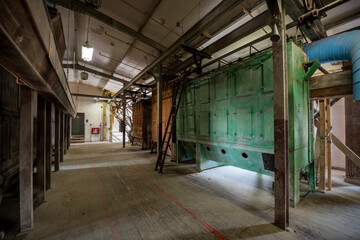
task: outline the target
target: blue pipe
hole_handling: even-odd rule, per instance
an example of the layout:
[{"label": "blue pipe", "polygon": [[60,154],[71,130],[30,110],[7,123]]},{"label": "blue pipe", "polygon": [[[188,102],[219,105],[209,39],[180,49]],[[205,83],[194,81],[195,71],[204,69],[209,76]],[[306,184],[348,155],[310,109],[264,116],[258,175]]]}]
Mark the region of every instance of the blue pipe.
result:
[{"label": "blue pipe", "polygon": [[360,30],[353,30],[355,31],[347,32],[343,33],[319,40],[305,45],[304,50],[307,54],[309,58],[309,61],[317,60],[321,63],[324,63],[338,61],[352,61],[353,89],[353,101],[360,101]]}]

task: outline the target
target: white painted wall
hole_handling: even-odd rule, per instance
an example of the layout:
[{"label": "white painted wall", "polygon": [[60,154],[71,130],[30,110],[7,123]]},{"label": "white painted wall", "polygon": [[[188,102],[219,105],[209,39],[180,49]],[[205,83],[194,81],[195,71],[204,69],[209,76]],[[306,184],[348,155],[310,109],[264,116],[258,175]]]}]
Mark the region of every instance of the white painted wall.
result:
[{"label": "white painted wall", "polygon": [[[83,97],[79,97],[73,96],[73,97],[77,112],[81,113],[85,113],[85,142],[94,141],[100,141],[100,134],[96,135],[91,133],[91,128],[100,128],[100,123],[102,126],[103,112],[103,101],[96,100],[93,98]],[[84,84],[78,83],[69,83],[69,86],[72,93],[79,93],[84,94],[102,96],[102,90],[96,87]],[[113,128],[113,142],[122,142],[122,133],[119,132],[119,123],[114,117]],[[110,116],[111,112],[110,107],[107,103],[106,112],[106,140],[110,141],[109,140],[110,134]],[[127,137],[126,135],[126,141],[129,141]],[[86,124],[86,119],[88,121]]]},{"label": "white painted wall", "polygon": [[[100,141],[100,134],[91,134],[91,128],[102,128],[103,108],[103,102],[93,99],[95,98],[79,97],[73,96],[77,112],[81,113],[85,113],[85,141]],[[102,90],[98,88],[91,86],[79,83],[69,83],[69,86],[72,93],[77,93],[102,96]],[[108,108],[106,113],[107,121],[106,128],[109,128],[110,124],[110,111]]]},{"label": "white painted wall", "polygon": [[[343,98],[331,107],[331,115],[332,133],[338,137],[344,144],[345,142],[345,99]],[[333,143],[331,147],[332,161],[332,166],[336,168],[345,169],[345,156]]]}]

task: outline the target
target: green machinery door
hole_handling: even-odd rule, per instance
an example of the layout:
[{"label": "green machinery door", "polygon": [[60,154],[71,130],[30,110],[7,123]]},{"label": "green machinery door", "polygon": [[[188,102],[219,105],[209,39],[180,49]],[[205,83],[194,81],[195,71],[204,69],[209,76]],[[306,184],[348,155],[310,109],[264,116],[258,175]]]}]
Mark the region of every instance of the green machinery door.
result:
[{"label": "green machinery door", "polygon": [[72,119],[72,135],[84,135],[85,123],[85,113],[77,113],[77,115],[76,117]]}]

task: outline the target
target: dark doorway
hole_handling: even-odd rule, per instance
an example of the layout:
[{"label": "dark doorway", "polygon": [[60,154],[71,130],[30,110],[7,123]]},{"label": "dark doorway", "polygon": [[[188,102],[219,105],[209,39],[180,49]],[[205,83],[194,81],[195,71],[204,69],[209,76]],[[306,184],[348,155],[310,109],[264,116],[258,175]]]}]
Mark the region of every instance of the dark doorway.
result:
[{"label": "dark doorway", "polygon": [[85,113],[77,113],[77,115],[76,117],[72,119],[72,135],[84,135],[85,125]]}]

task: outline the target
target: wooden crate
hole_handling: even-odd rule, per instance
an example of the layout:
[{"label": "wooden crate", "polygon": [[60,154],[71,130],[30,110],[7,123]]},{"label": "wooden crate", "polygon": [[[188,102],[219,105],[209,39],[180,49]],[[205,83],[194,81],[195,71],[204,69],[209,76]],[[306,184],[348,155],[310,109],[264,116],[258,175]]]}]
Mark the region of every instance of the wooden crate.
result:
[{"label": "wooden crate", "polygon": [[140,140],[143,149],[144,148],[149,148],[150,146],[151,130],[151,103],[152,102],[143,100],[141,101],[133,104],[133,132],[132,137]]},{"label": "wooden crate", "polygon": [[[166,85],[163,87],[162,98],[163,96],[162,103],[162,136],[164,136],[168,119],[170,114],[172,105],[173,97],[173,90],[174,86],[169,84],[170,85]],[[152,95],[151,114],[151,130],[152,128],[151,135],[151,151],[156,146],[157,142],[157,124],[158,126],[157,119],[157,89],[155,88],[154,87]],[[168,151],[168,155],[172,155],[172,151],[171,150],[173,147],[172,140],[170,140],[170,147]],[[169,132],[172,129],[168,129]]]}]

